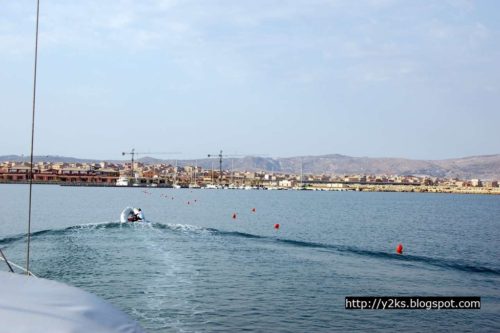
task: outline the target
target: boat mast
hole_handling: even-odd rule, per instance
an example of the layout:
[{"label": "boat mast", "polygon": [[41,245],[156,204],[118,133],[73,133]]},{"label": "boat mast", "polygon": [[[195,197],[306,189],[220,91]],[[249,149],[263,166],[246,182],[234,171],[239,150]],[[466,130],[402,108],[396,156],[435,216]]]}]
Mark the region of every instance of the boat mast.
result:
[{"label": "boat mast", "polygon": [[302,189],[303,185],[303,157],[301,157],[301,167],[300,171],[301,169],[300,180],[300,185]]},{"label": "boat mast", "polygon": [[197,183],[197,160],[195,160],[195,166],[193,174],[193,182],[195,186]]},{"label": "boat mast", "polygon": [[234,184],[234,158],[231,158],[231,184],[235,185]]},{"label": "boat mast", "polygon": [[28,220],[27,243],[26,273],[29,276],[30,274],[29,270],[30,254],[31,222],[32,202],[33,169],[33,163],[34,141],[35,118],[36,102],[36,93],[37,71],[38,42],[39,20],[39,0],[37,0],[36,26],[35,43],[34,71],[33,82],[33,88],[32,111],[32,122],[31,141],[30,162],[29,185],[29,205]]},{"label": "boat mast", "polygon": [[177,185],[177,171],[178,173],[177,166],[177,162],[178,162],[176,158],[175,163],[174,171],[173,180],[173,187],[175,188]]},{"label": "boat mast", "polygon": [[135,149],[132,149],[131,158],[131,167],[132,179],[135,183],[134,165],[134,161]]}]

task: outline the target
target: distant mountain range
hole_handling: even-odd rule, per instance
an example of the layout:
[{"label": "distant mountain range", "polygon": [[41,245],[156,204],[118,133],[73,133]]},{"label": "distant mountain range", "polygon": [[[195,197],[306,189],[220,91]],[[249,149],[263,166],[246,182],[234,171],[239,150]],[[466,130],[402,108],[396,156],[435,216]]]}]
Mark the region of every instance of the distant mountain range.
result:
[{"label": "distant mountain range", "polygon": [[[433,177],[469,179],[477,178],[485,180],[500,180],[500,154],[492,155],[474,156],[461,158],[440,160],[415,160],[400,158],[382,158],[354,157],[336,154],[317,156],[305,156],[282,158],[257,157],[229,158],[224,159],[222,166],[225,170],[269,171],[270,172],[299,174],[302,170],[304,174],[334,174],[338,175],[361,174],[412,175],[419,176],[429,176]],[[182,165],[197,165],[207,169],[219,169],[219,160],[215,158],[195,160],[165,160],[148,157],[143,157],[136,160],[145,164],[166,163]],[[33,161],[81,163],[90,163],[101,162],[102,160],[83,159],[59,156],[35,156]],[[7,161],[30,161],[28,156],[8,155],[0,157],[0,162]],[[123,163],[129,160],[107,160],[114,163]]]}]

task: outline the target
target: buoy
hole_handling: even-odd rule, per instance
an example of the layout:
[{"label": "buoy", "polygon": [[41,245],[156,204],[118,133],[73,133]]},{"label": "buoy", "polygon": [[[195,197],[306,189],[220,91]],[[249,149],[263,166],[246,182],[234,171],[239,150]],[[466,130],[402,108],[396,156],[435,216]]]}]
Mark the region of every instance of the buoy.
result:
[{"label": "buoy", "polygon": [[252,208],[252,212],[256,212],[256,208]]},{"label": "buoy", "polygon": [[236,219],[237,215],[236,213],[233,213],[232,218],[235,219]]},{"label": "buoy", "polygon": [[187,204],[190,205],[190,201],[188,201]]},{"label": "buoy", "polygon": [[399,254],[403,254],[403,245],[400,243],[399,243],[396,248],[396,253]]},{"label": "buoy", "polygon": [[278,223],[277,222],[274,226],[274,227],[277,231],[280,227],[280,224]]}]

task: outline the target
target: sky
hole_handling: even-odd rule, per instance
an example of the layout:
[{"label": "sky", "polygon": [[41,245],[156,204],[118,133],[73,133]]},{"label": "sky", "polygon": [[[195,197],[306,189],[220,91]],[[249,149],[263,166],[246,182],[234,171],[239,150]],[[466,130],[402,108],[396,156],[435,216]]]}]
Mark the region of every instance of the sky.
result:
[{"label": "sky", "polygon": [[[178,159],[197,159],[223,150],[228,155],[257,155],[276,157],[335,154],[374,157],[401,157],[415,159],[441,159],[500,153],[500,2],[495,0],[469,1],[465,0],[405,1],[381,0],[238,0],[112,0],[41,0],[34,154],[100,159],[122,159],[122,151],[155,152],[151,157],[166,158],[174,151]],[[16,154],[30,155],[32,94],[36,0],[0,0],[0,155]]]}]

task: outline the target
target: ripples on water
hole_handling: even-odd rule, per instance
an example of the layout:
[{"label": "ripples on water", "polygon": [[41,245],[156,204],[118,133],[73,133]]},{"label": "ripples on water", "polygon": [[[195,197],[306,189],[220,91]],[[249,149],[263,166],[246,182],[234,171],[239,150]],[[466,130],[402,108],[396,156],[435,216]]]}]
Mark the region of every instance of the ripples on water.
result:
[{"label": "ripples on water", "polygon": [[[500,266],[496,244],[488,238],[499,234],[498,220],[491,222],[498,209],[496,198],[482,197],[477,211],[489,208],[489,212],[460,217],[462,210],[452,217],[437,216],[438,223],[416,223],[415,217],[404,217],[408,207],[426,205],[432,215],[436,204],[453,211],[464,202],[447,201],[450,197],[401,194],[393,196],[376,193],[370,195],[342,193],[301,193],[237,191],[182,191],[120,192],[120,199],[113,205],[113,192],[95,190],[84,193],[83,198],[104,200],[117,218],[120,210],[132,201],[140,203],[151,223],[120,224],[116,222],[72,223],[70,215],[54,216],[44,224],[51,228],[37,228],[32,237],[32,268],[39,276],[69,283],[99,295],[131,315],[149,332],[180,331],[324,331],[377,330],[433,331],[464,330],[499,331],[500,325],[496,315],[500,312]],[[351,295],[452,295],[482,295],[482,309],[473,311],[357,311],[344,309],[344,297]],[[4,226],[0,244],[12,260],[22,263],[25,244],[21,233],[10,233]],[[398,228],[403,231],[407,252],[402,257],[393,253],[396,240],[388,244],[387,240]],[[82,198],[67,199],[65,191],[82,195],[77,189],[48,188],[40,191],[52,192],[52,199],[80,201]],[[486,229],[481,239],[462,238],[462,226],[472,234],[479,232],[469,225]],[[95,201],[88,204],[104,217],[107,211]],[[433,221],[427,213],[420,213],[419,220]],[[282,224],[280,232],[272,229],[274,221]],[[238,211],[238,220],[230,219],[232,211]],[[482,249],[492,247],[492,252],[481,255]],[[257,214],[248,212],[257,204]],[[457,248],[465,254],[447,251]],[[400,225],[402,219],[413,226]]]}]

